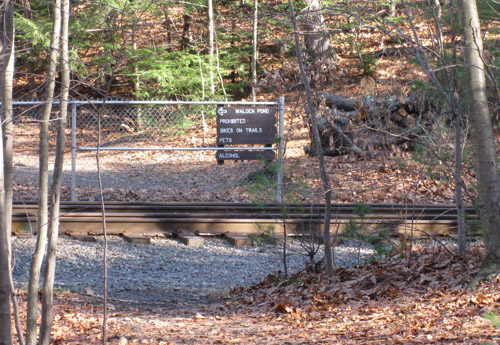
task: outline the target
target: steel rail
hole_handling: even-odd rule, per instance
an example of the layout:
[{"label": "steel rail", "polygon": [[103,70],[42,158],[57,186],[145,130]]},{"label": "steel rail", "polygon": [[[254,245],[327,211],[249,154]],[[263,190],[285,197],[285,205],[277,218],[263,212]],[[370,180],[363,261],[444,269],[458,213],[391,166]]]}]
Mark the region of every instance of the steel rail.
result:
[{"label": "steel rail", "polygon": [[[324,204],[301,204],[282,206],[275,204],[258,205],[247,203],[208,203],[126,202],[108,202],[106,206],[107,223],[111,225],[111,233],[117,234],[130,233],[149,234],[187,232],[209,234],[225,234],[229,233],[244,234],[262,233],[262,229],[270,225],[279,229],[285,209],[287,223],[291,225],[296,232],[303,232],[320,225],[323,220]],[[362,217],[366,224],[378,225],[383,224],[387,227],[399,232],[414,228],[424,233],[443,235],[452,234],[456,228],[456,208],[452,205],[434,205],[430,204],[412,205],[390,204],[369,204],[369,212]],[[62,232],[99,234],[102,220],[99,202],[62,202],[60,209],[60,222]],[[13,213],[14,233],[33,232],[32,226],[36,221],[38,206],[34,203],[15,203]],[[334,204],[332,212],[332,229],[338,229],[338,225],[352,219],[357,221],[361,219],[356,213],[356,204]],[[473,207],[466,207],[466,218],[474,223],[478,218]]]},{"label": "steel rail", "polygon": [[[148,214],[156,214],[161,213],[168,214],[173,213],[186,215],[200,213],[213,214],[219,212],[221,216],[233,213],[232,217],[244,213],[251,213],[255,216],[281,215],[284,211],[289,216],[317,215],[324,212],[324,204],[297,204],[281,206],[277,204],[269,204],[259,205],[247,203],[167,203],[145,202],[106,202],[107,214],[117,213]],[[445,217],[456,217],[456,208],[452,205],[429,205],[425,204],[415,205],[387,204],[367,204],[368,211],[365,217],[370,217],[386,214],[392,214],[402,216],[400,214]],[[100,213],[100,204],[96,202],[62,202],[60,208],[62,214],[77,213],[83,216],[87,213],[95,214],[96,212]],[[356,205],[348,204],[333,204],[331,213],[352,216],[356,215]],[[36,212],[38,208],[37,203],[14,203],[14,213],[19,214]],[[475,216],[475,209],[468,206],[465,213],[469,216]]]}]

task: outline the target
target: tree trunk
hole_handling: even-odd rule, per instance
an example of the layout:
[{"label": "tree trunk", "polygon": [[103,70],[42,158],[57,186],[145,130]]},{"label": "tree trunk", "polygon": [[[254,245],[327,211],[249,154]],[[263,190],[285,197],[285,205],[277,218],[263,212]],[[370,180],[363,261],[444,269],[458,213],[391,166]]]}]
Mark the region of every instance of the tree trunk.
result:
[{"label": "tree trunk", "polygon": [[[11,326],[10,303],[12,298],[13,307],[17,312],[17,307],[15,297],[12,293],[11,262],[11,249],[13,182],[13,173],[12,154],[13,150],[12,121],[13,108],[12,103],[15,52],[14,37],[14,2],[8,0],[4,2],[4,9],[0,13],[0,51],[1,55],[0,72],[0,98],[2,105],[0,110],[2,125],[0,129],[1,146],[0,153],[0,223],[0,268],[1,272],[0,277],[0,344],[11,344]],[[19,338],[22,344],[22,333]]]},{"label": "tree trunk", "polygon": [[[12,211],[13,189],[13,125],[12,120],[13,110],[12,103],[15,56],[14,33],[14,3],[10,1],[5,2],[6,9],[2,24],[5,28],[2,35],[3,47],[2,55],[3,59],[2,80],[2,95],[3,109],[1,118],[3,127],[3,144],[4,162],[3,167],[4,171],[5,199],[6,232],[10,235],[12,231]],[[10,246],[10,240],[8,244]]]},{"label": "tree trunk", "polygon": [[[11,293],[9,279],[9,273],[10,269],[9,260],[9,253],[8,244],[10,241],[10,237],[6,230],[5,205],[4,176],[3,169],[0,169],[0,345],[11,345],[11,325],[10,302]],[[0,139],[0,165],[3,165],[3,143]],[[0,135],[3,136],[3,131],[0,125]]]},{"label": "tree trunk", "polygon": [[392,18],[396,16],[396,7],[397,1],[395,0],[390,0],[389,3],[388,12],[388,16]]},{"label": "tree trunk", "polygon": [[465,208],[463,200],[462,178],[461,177],[462,168],[461,129],[462,131],[461,124],[462,119],[460,114],[455,114],[454,122],[455,144],[455,166],[454,172],[455,188],[454,192],[457,211],[457,222],[458,244],[458,253],[460,257],[465,258],[466,254],[465,227]]},{"label": "tree trunk", "polygon": [[62,0],[62,16],[61,39],[61,64],[62,68],[61,87],[60,117],[57,122],[57,134],[56,153],[51,194],[50,222],[48,232],[49,241],[48,244],[48,253],[45,271],[42,301],[42,315],[40,329],[40,337],[39,344],[44,345],[49,345],[51,333],[53,317],[53,288],[55,276],[57,242],[59,229],[59,215],[63,168],[63,164],[65,140],[65,131],[67,124],[68,101],[70,81],[69,50],[68,39],[69,18],[70,8],[69,0]]},{"label": "tree trunk", "polygon": [[[33,99],[37,99],[37,94],[35,86],[36,84],[35,76],[36,74],[35,69],[32,63],[28,63],[27,68],[27,73],[28,85],[32,88],[28,92],[27,97]],[[31,20],[32,18],[32,13],[30,0],[23,0],[22,3],[23,5],[24,15],[26,19]],[[23,49],[31,52],[33,50],[33,46],[31,42],[27,42]]]},{"label": "tree trunk", "polygon": [[[10,305],[11,299],[10,276],[10,235],[11,231],[7,213],[8,205],[6,205],[6,191],[8,183],[4,175],[4,169],[9,170],[5,165],[4,156],[4,142],[8,142],[9,140],[4,133],[4,126],[0,126],[0,231],[0,345],[10,345],[12,341],[11,334],[11,320]],[[9,75],[13,72],[14,52],[14,32],[13,9],[14,3],[8,0],[3,3],[4,8],[0,12],[0,50],[2,58],[0,64],[1,88],[1,96],[2,104],[1,108],[2,120],[12,114],[12,79]],[[10,134],[10,144],[13,138]]]},{"label": "tree trunk", "polygon": [[[132,21],[132,32],[131,34],[132,46],[134,57],[137,56],[137,24],[138,26],[137,10],[133,10]],[[140,84],[139,73],[138,64],[134,63],[133,71],[134,77],[134,83],[133,88],[136,93],[138,93],[140,89]],[[138,118],[138,123],[141,124],[140,118]]]},{"label": "tree trunk", "polygon": [[441,5],[439,0],[432,0],[432,5],[434,8],[435,14],[437,19],[441,19],[442,15],[442,10]]},{"label": "tree trunk", "polygon": [[313,101],[309,82],[304,67],[298,34],[298,30],[296,22],[293,4],[292,0],[288,0],[290,9],[290,14],[294,32],[297,58],[301,74],[301,78],[306,90],[307,105],[311,121],[313,138],[317,149],[325,200],[325,210],[323,234],[325,256],[326,272],[328,276],[333,275],[333,264],[331,247],[330,234],[331,210],[331,194],[332,190],[327,171],[317,123],[315,105]]},{"label": "tree trunk", "polygon": [[[13,189],[13,126],[12,121],[13,109],[12,102],[15,56],[14,33],[14,3],[8,0],[5,4],[5,13],[0,21],[3,29],[1,34],[2,46],[1,57],[2,55],[2,62],[1,79],[2,83],[1,88],[2,92],[1,96],[2,106],[1,118],[3,130],[3,156],[4,162],[2,165],[4,173],[5,212],[6,230],[9,237],[12,231],[12,211]],[[10,240],[8,244],[10,254]]]},{"label": "tree trunk", "polygon": [[[455,192],[455,199],[457,211],[458,253],[460,257],[466,258],[466,242],[465,209],[463,197],[462,170],[462,121],[465,117],[461,112],[457,113],[458,108],[460,107],[456,106],[451,108],[454,119],[455,143],[455,163],[454,168]],[[455,5],[453,0],[449,0],[448,5],[451,33],[451,64],[458,67],[457,58],[457,47],[455,19]],[[460,87],[457,75],[457,69],[453,67],[450,71],[445,73],[445,76],[450,76],[451,80],[447,78],[446,80],[450,80],[450,85],[453,85],[454,95],[460,95]],[[440,43],[442,43],[442,37],[441,30],[439,30]],[[458,102],[457,97],[453,97],[454,100]],[[441,28],[437,24],[436,28]],[[442,48],[439,52],[443,53]],[[440,18],[436,18],[437,22]],[[439,6],[439,1],[436,0]]]},{"label": "tree trunk", "polygon": [[[101,145],[101,129],[102,111],[104,108],[105,102],[104,102],[98,112],[98,132],[96,156],[97,174],[98,178],[99,194],[101,202],[102,222],[102,229],[104,237],[103,260],[103,289],[104,293],[103,308],[102,337],[102,344],[105,345],[107,340],[107,331],[108,309],[108,268],[107,259],[108,243],[107,228],[106,215],[105,202],[103,192],[103,187],[101,173],[100,155]],[[106,93],[106,98],[109,93],[111,83],[108,83],[108,87]]]},{"label": "tree trunk", "polygon": [[53,7],[53,27],[52,31],[48,65],[44,105],[41,116],[40,129],[39,172],[39,204],[36,247],[30,269],[30,276],[28,286],[27,327],[27,345],[36,345],[36,332],[37,306],[40,271],[47,241],[48,213],[48,129],[53,100],[60,34],[61,22],[61,5],[60,0],[54,0]]},{"label": "tree trunk", "polygon": [[306,11],[305,20],[303,25],[305,44],[308,54],[315,60],[320,58],[335,61],[335,54],[332,46],[331,45],[327,30],[324,23],[324,18],[321,12],[321,7],[320,0],[306,0],[308,5]]},{"label": "tree trunk", "polygon": [[167,5],[164,5],[163,10],[164,17],[165,19],[163,23],[164,26],[167,31],[167,44],[170,46],[172,43],[172,26],[173,22],[171,18],[169,13],[169,9]]},{"label": "tree trunk", "polygon": [[252,58],[252,68],[251,72],[252,78],[252,84],[251,89],[252,101],[256,101],[256,95],[255,90],[257,83],[257,71],[258,49],[258,0],[254,0],[253,32]]},{"label": "tree trunk", "polygon": [[498,160],[491,119],[486,94],[486,83],[482,58],[482,41],[476,3],[475,0],[459,0],[459,10],[461,23],[466,81],[467,105],[471,128],[471,135],[474,153],[478,184],[478,193],[482,227],[486,250],[486,258],[479,278],[500,270],[500,181],[498,167]]},{"label": "tree trunk", "polygon": [[192,35],[191,31],[192,17],[189,13],[185,13],[183,17],[183,21],[184,21],[183,25],[183,29],[181,39],[181,49],[186,49],[192,42]]},{"label": "tree trunk", "polygon": [[209,76],[210,90],[212,95],[216,94],[215,93],[214,74],[214,34],[215,30],[214,25],[214,17],[213,0],[207,0],[208,32],[208,43],[209,65]]}]

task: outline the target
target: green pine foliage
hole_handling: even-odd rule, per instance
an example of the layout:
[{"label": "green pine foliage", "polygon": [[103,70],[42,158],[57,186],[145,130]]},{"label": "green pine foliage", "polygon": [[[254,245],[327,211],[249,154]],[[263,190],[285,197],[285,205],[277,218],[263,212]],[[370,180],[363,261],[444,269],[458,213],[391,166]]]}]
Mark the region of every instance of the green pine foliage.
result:
[{"label": "green pine foliage", "polygon": [[[142,85],[140,90],[134,94],[139,98],[155,98],[177,99],[182,98],[186,95],[193,99],[201,99],[204,87],[206,100],[211,98],[208,82],[208,77],[210,69],[207,56],[199,54],[193,51],[172,51],[167,47],[153,48],[149,47],[138,50],[133,58],[135,60],[139,70],[139,76]],[[224,77],[229,74],[233,64],[240,64],[237,59],[240,58],[230,52],[226,52],[220,55],[221,65],[221,73]],[[242,81],[238,83],[225,83],[226,92],[231,95],[235,93],[244,93],[247,87],[246,78]],[[221,87],[218,87],[213,99],[221,99],[223,92]],[[240,77],[246,77],[247,73],[243,68],[238,68]],[[214,75],[218,74],[214,67]],[[204,77],[204,86],[202,79],[202,73]]]},{"label": "green pine foliage", "polygon": [[[387,254],[390,250],[394,249],[394,245],[390,237],[389,229],[381,225],[379,225],[374,228],[369,226],[366,222],[365,217],[371,210],[371,206],[357,202],[353,211],[353,213],[358,217],[354,218],[350,218],[343,228],[340,234],[340,238],[354,240],[360,245],[363,243],[370,244],[373,248],[376,254],[373,258],[381,257]],[[357,260],[360,261],[359,255]]]},{"label": "green pine foliage", "polygon": [[50,45],[51,18],[46,17],[32,20],[26,18],[22,12],[15,12],[16,41],[18,46],[27,47],[28,43],[32,48],[28,51],[17,48],[17,59],[16,64],[22,66],[30,67],[36,73],[44,73],[44,64],[40,64],[40,57],[47,55]]}]

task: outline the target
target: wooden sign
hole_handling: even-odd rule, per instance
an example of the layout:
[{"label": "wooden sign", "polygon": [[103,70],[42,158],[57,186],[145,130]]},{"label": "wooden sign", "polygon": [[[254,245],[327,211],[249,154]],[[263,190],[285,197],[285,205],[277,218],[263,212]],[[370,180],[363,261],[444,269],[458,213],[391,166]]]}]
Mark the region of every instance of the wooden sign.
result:
[{"label": "wooden sign", "polygon": [[228,146],[244,144],[274,144],[277,135],[276,126],[276,110],[274,106],[251,106],[225,107],[219,106],[217,109],[217,145],[220,146],[228,145]]},{"label": "wooden sign", "polygon": [[263,160],[270,161],[275,159],[275,152],[268,150],[258,150],[254,151],[242,150],[225,150],[221,151],[216,151],[216,158],[218,161],[231,160]]}]

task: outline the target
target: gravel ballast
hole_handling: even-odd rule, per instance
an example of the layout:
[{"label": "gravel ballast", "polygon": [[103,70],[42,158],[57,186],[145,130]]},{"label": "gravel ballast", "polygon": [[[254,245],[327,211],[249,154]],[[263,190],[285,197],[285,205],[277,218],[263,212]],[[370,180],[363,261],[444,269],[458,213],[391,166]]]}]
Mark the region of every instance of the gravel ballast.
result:
[{"label": "gravel ballast", "polygon": [[[198,302],[222,295],[230,289],[239,286],[247,286],[260,282],[267,276],[283,270],[282,247],[269,245],[245,247],[234,247],[222,238],[207,238],[203,246],[189,247],[174,239],[166,238],[153,238],[151,244],[130,244],[119,237],[111,236],[108,240],[108,293],[111,300],[116,300],[146,303],[189,303]],[[88,295],[103,296],[103,263],[104,241],[103,237],[98,237],[96,242],[82,242],[66,236],[61,236],[58,243],[58,253],[55,288]],[[16,287],[24,290],[27,286],[31,259],[36,240],[33,238],[13,238],[13,247],[15,264],[13,272]],[[290,241],[288,264],[289,273],[303,269],[308,259],[298,240]],[[336,263],[341,266],[355,265],[359,260],[358,246],[346,244],[335,248]],[[361,248],[360,256],[366,257],[373,254],[371,249]],[[322,256],[321,248],[317,258]]]}]

